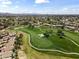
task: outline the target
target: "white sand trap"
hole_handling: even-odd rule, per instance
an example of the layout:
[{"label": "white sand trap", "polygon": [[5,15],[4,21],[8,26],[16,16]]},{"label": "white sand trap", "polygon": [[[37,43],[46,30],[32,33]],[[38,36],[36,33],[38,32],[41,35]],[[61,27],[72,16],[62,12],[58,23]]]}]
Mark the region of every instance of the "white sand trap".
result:
[{"label": "white sand trap", "polygon": [[37,34],[41,37],[44,37],[44,35],[42,34]]}]

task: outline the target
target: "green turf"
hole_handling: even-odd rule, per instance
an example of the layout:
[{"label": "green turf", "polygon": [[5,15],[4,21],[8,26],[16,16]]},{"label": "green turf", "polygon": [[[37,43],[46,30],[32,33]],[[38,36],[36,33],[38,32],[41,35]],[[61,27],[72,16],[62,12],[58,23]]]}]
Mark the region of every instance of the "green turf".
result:
[{"label": "green turf", "polygon": [[77,59],[75,58],[66,57],[55,54],[49,54],[40,52],[33,49],[29,46],[28,42],[29,38],[28,40],[28,34],[26,33],[27,34],[24,33],[23,37],[22,41],[23,39],[23,46],[24,52],[25,52],[28,59]]},{"label": "green turf", "polygon": [[53,49],[60,50],[66,52],[73,52],[77,53],[75,52],[79,53],[79,47],[70,41],[71,40],[73,40],[77,43],[79,43],[79,39],[78,34],[74,33],[75,32],[64,31],[64,32],[66,36],[65,37],[60,39],[58,35],[57,37],[56,31],[57,33],[57,29],[53,29],[54,33],[53,31],[52,34],[49,38],[40,37],[39,34],[41,34],[45,32],[46,30],[50,30],[50,28],[33,28],[33,29],[25,27],[26,28],[18,29],[24,32],[29,33],[31,36],[31,44],[38,48],[45,49]]}]

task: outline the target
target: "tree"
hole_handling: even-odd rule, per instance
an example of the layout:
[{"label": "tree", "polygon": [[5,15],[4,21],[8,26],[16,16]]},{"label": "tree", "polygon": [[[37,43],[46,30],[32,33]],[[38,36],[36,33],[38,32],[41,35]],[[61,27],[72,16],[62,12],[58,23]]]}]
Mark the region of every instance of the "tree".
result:
[{"label": "tree", "polygon": [[44,32],[44,37],[48,38],[49,36],[50,35],[46,32],[45,34]]},{"label": "tree", "polygon": [[58,29],[57,34],[60,38],[63,38],[64,34],[64,32],[62,30]]},{"label": "tree", "polygon": [[65,24],[63,22],[62,25],[61,29],[64,29],[65,28]]},{"label": "tree", "polygon": [[44,34],[43,32],[44,36],[45,37],[47,38],[52,35],[53,31],[54,30],[50,30],[46,31]]}]

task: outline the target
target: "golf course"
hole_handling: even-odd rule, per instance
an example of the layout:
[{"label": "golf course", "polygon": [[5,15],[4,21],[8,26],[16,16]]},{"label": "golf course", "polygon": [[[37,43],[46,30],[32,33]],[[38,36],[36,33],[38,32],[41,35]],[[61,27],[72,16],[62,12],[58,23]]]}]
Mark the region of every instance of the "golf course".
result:
[{"label": "golf course", "polygon": [[[74,32],[72,31],[60,29],[55,28],[51,28],[51,29],[46,27],[34,28],[26,27],[22,27],[24,28],[16,29],[23,32],[27,34],[26,35],[25,38],[26,36],[28,40],[27,41],[24,37],[23,41],[24,42],[22,43],[27,42],[23,45],[26,47],[24,50],[27,54],[28,52],[29,51],[25,51],[28,50],[27,45],[24,45],[27,43],[28,43],[28,47],[29,46],[31,50],[29,52],[30,52],[29,55],[31,55],[32,51],[37,55],[38,54],[39,56],[39,53],[49,55],[53,55],[51,56],[55,55],[53,58],[56,56],[60,56],[58,58],[61,56],[64,56],[61,58],[65,59],[67,56],[68,58],[67,59],[70,58],[68,59],[72,58],[71,59],[75,58],[79,58],[79,39],[78,41],[79,37],[78,38],[79,34],[79,33]],[[31,57],[34,58],[32,56],[28,57],[31,58]],[[38,57],[37,57],[38,59],[40,58]],[[49,58],[52,59],[52,58],[53,57]],[[59,33],[62,32],[61,34]],[[34,55],[33,53],[32,55]]]}]

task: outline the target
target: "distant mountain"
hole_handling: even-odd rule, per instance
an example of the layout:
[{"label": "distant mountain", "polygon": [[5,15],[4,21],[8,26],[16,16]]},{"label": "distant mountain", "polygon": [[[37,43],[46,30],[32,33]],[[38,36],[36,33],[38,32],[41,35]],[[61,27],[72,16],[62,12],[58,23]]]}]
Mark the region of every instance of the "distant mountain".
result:
[{"label": "distant mountain", "polygon": [[8,13],[0,13],[0,16],[24,16],[29,14],[20,14]]},{"label": "distant mountain", "polygon": [[0,16],[31,16],[42,15],[48,15],[46,14],[33,14],[23,13],[25,14],[21,13],[23,14],[19,14],[7,13],[0,13]]},{"label": "distant mountain", "polygon": [[15,14],[7,13],[0,13],[0,16],[11,16]]},{"label": "distant mountain", "polygon": [[20,14],[10,13],[4,13],[0,12],[0,16],[37,16],[35,15],[39,16],[37,15],[46,16],[79,16],[79,14],[38,14],[34,13],[36,14],[30,14],[26,13],[22,14],[24,13]]}]

